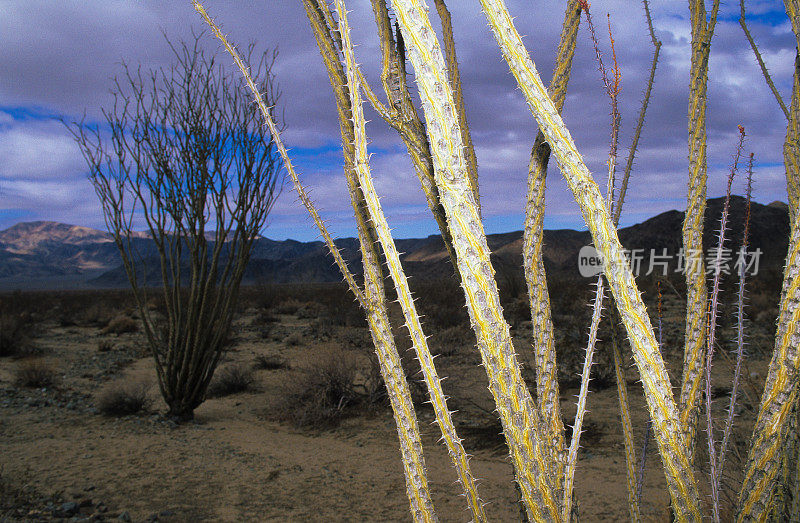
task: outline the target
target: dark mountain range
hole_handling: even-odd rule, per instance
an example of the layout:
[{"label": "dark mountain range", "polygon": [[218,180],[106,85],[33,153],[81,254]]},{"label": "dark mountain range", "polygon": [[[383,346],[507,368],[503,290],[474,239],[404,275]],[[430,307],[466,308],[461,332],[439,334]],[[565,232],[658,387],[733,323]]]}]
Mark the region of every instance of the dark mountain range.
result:
[{"label": "dark mountain range", "polygon": [[[88,228],[51,222],[26,222],[0,232],[0,289],[119,287],[128,285],[117,249],[108,233]],[[245,283],[264,282],[280,283],[341,281],[341,276],[322,242],[276,241],[260,237],[255,244],[245,278]],[[644,274],[650,269],[650,255],[656,254],[654,269],[658,273],[665,269],[658,262],[668,261],[670,273],[678,270],[683,211],[668,211],[639,224],[621,229],[618,234],[623,245],[634,253],[632,257],[639,265],[639,273]],[[777,202],[769,205],[753,203],[749,252],[760,252],[759,269],[778,270],[783,266],[788,240],[788,211],[785,204]],[[451,275],[453,271],[440,236],[430,236],[426,238],[396,240],[406,271],[415,278],[432,279]],[[547,230],[544,236],[544,254],[547,271],[557,274],[578,277],[578,254],[582,247],[591,243],[589,231]],[[488,235],[488,242],[499,275],[520,275],[522,240],[522,231]],[[746,200],[733,196],[725,261],[733,268],[741,239]],[[704,240],[706,251],[714,246],[724,199],[708,199]],[[143,232],[134,241],[147,266],[148,281],[158,284],[157,266],[153,244]],[[345,258],[355,273],[360,273],[360,254],[356,238],[336,240]]]}]

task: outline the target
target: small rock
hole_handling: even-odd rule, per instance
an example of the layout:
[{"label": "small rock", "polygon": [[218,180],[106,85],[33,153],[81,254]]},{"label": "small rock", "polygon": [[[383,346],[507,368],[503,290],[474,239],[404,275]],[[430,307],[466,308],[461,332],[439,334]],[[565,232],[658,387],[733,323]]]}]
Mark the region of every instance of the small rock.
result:
[{"label": "small rock", "polygon": [[130,514],[126,511],[122,511],[117,518],[118,520],[123,521],[129,522],[132,521]]}]

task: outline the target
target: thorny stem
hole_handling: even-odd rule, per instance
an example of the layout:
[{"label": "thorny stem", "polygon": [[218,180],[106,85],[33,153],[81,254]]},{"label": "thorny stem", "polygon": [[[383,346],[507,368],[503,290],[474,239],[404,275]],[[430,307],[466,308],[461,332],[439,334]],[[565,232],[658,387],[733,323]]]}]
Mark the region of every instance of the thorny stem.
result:
[{"label": "thorny stem", "polygon": [[690,463],[694,461],[695,443],[701,397],[704,356],[704,344],[707,334],[708,291],[706,281],[702,242],[707,191],[707,139],[706,124],[708,69],[710,51],[720,0],[714,0],[709,19],[703,0],[690,0],[689,7],[692,29],[688,116],[689,181],[688,185],[687,204],[682,231],[683,246],[686,263],[685,277],[687,292],[686,318],[684,340],[684,361],[679,403],[680,413],[680,424],[687,437],[687,447]]},{"label": "thorny stem", "polygon": [[[602,312],[604,296],[604,283],[603,276],[599,275],[597,281],[589,336],[582,373],[577,408],[564,478],[564,486],[562,518],[568,521],[572,510],[573,488],[582,425],[586,407],[593,357],[597,341],[597,335],[602,317]],[[614,190],[614,176],[618,144],[620,118],[617,102],[619,90],[620,70],[617,62],[609,16],[609,34],[614,62],[614,78],[613,87],[609,80],[602,58],[591,17],[588,2],[582,0],[581,5],[586,17],[599,67],[606,92],[610,99],[612,109],[611,136],[611,142],[608,160],[608,171],[606,205],[610,210],[613,206]]]},{"label": "thorny stem", "polygon": [[705,368],[705,398],[708,452],[710,469],[711,492],[713,515],[714,521],[719,522],[719,496],[720,474],[717,467],[717,458],[712,411],[711,371],[715,344],[720,281],[722,273],[722,256],[725,240],[729,210],[732,183],[738,168],[738,163],[742,152],[745,135],[744,129],[741,125],[738,127],[740,135],[731,170],[728,176],[726,194],[718,235],[713,268],[714,274],[711,299],[709,306],[708,335]]},{"label": "thorny stem", "polygon": [[658,350],[653,329],[607,208],[596,184],[577,150],[569,132],[548,96],[536,69],[502,0],[481,0],[481,4],[505,59],[525,97],[531,111],[547,138],[592,235],[596,247],[605,260],[604,271],[633,345],[634,359],[642,377],[649,410],[654,422],[656,436],[671,497],[679,518],[700,519],[697,485],[689,462],[686,443],[687,439],[678,422],[678,413],[663,359]]},{"label": "thorny stem", "polygon": [[771,90],[776,100],[787,119],[789,118],[789,112],[780,94],[775,85],[758,48],[746,24],[745,12],[745,5],[744,0],[740,0],[740,15],[739,22],[761,69],[764,78],[768,86]]},{"label": "thorny stem", "polygon": [[336,0],[336,8],[339,21],[339,29],[342,39],[355,132],[355,169],[365,196],[371,220],[375,227],[393,280],[415,351],[419,360],[432,404],[442,435],[475,521],[486,521],[483,509],[468,462],[468,458],[455,429],[433,361],[406,278],[400,262],[400,258],[372,182],[367,152],[366,121],[364,117],[358,82],[359,82],[350,34],[350,30],[343,0]]},{"label": "thorny stem", "polygon": [[444,0],[433,0],[441,22],[445,58],[447,62],[447,71],[457,110],[463,144],[465,148],[465,154],[468,165],[468,180],[480,214],[481,208],[479,189],[477,160],[466,115],[466,110],[463,98],[463,93],[451,21],[451,17]]},{"label": "thorny stem", "polygon": [[[641,456],[637,473],[636,488],[636,495],[637,503],[641,503],[641,497],[644,480],[649,439],[652,424],[651,420],[647,420],[644,431]],[[661,288],[661,281],[657,281],[657,319],[658,323],[657,330],[659,347],[663,351],[662,303],[663,299]]]},{"label": "thorny stem", "polygon": [[744,262],[749,241],[749,230],[751,215],[752,180],[754,155],[750,153],[747,175],[746,206],[744,229],[740,250],[737,298],[737,326],[736,351],[737,355],[730,396],[727,418],[719,451],[718,466],[719,476],[722,478],[729,437],[731,433],[734,419],[743,359],[744,359],[744,328],[745,316],[744,309],[745,285],[747,264]]},{"label": "thorny stem", "polygon": [[[565,465],[564,440],[565,431],[561,414],[556,355],[554,344],[553,326],[547,280],[542,254],[547,169],[550,157],[550,150],[543,133],[539,131],[534,141],[528,168],[528,182],[523,235],[523,264],[530,308],[537,396],[542,417],[552,438],[557,458],[555,480],[562,484]],[[559,112],[564,105],[581,18],[581,10],[577,0],[569,0],[566,6],[553,74],[547,90]],[[563,497],[560,484],[557,488],[559,498]]]},{"label": "thorny stem", "polygon": [[446,72],[445,63],[437,37],[431,26],[426,3],[421,0],[393,0],[393,4],[414,71],[425,114],[435,168],[435,178],[452,236],[471,321],[478,340],[478,346],[502,425],[526,508],[531,518],[559,520],[558,502],[555,497],[553,468],[556,460],[551,444],[541,434],[542,425],[537,406],[523,380],[507,323],[503,316],[483,225],[479,217],[473,195],[466,180],[467,169],[456,109]]},{"label": "thorny stem", "polygon": [[[394,346],[385,313],[381,315],[363,295],[351,276],[348,280],[352,291],[362,298],[361,302],[366,311],[381,365],[382,373],[387,386],[387,391],[391,402],[400,440],[409,501],[415,521],[436,521],[428,490],[425,465],[417,422],[407,385]],[[305,193],[293,168],[287,151],[280,138],[280,134],[260,93],[253,82],[248,70],[236,50],[223,34],[198,1],[194,0],[194,7],[211,28],[213,33],[222,43],[240,69],[272,133],[287,169],[304,204],[325,236],[328,245],[335,257],[338,253],[312,203]],[[350,274],[345,263],[339,255],[337,262],[345,276]]]},{"label": "thorny stem", "polygon": [[625,199],[629,180],[639,141],[651,95],[662,42],[656,38],[651,18],[648,0],[643,0],[643,4],[645,11],[649,31],[654,47],[654,51],[651,63],[649,75],[638,118],[628,155],[619,191],[618,202],[613,214],[614,225],[618,225],[622,209],[622,205]]}]

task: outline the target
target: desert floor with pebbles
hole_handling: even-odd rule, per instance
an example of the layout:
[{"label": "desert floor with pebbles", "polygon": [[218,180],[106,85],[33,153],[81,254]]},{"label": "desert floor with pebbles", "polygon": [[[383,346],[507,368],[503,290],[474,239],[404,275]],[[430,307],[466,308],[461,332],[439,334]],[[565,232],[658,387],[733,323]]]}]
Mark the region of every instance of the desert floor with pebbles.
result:
[{"label": "desert floor with pebbles", "polygon": [[[325,307],[309,302],[265,309],[251,307],[241,311],[220,369],[231,367],[248,370],[249,381],[244,392],[214,395],[197,409],[195,421],[179,425],[163,417],[165,407],[158,393],[154,368],[140,332],[112,333],[102,327],[42,318],[33,335],[34,355],[0,358],[0,483],[5,499],[0,518],[5,521],[50,519],[160,521],[237,521],[408,520],[408,506],[392,415],[382,401],[342,409],[343,418],[320,426],[298,426],[287,413],[287,396],[325,357],[354,365],[354,387],[370,376],[369,339],[363,326],[340,325],[325,320]],[[466,333],[460,337],[450,332],[436,362],[458,424],[491,521],[520,519],[510,466],[487,391],[485,375]],[[626,468],[614,385],[591,392],[574,488],[582,520],[627,520]],[[434,505],[442,521],[467,521],[470,517],[429,407],[420,401],[418,408]],[[740,413],[728,470],[737,469],[745,447],[766,359],[757,357],[747,360]],[[647,458],[642,510],[645,520],[668,521],[668,497],[652,439]],[[102,391],[127,383],[146,383],[149,405],[135,415],[109,416],[97,404]],[[49,387],[23,387],[17,380],[18,369],[35,358],[51,368],[55,379]],[[627,369],[638,453],[641,447],[646,419],[635,368]],[[730,362],[723,354],[714,368],[719,419],[723,418],[731,374]],[[567,380],[560,391],[566,426],[571,426],[577,389]],[[529,322],[514,327],[522,362],[530,345]],[[682,366],[679,353],[665,353],[674,384]],[[698,461],[705,458],[701,439]]]}]

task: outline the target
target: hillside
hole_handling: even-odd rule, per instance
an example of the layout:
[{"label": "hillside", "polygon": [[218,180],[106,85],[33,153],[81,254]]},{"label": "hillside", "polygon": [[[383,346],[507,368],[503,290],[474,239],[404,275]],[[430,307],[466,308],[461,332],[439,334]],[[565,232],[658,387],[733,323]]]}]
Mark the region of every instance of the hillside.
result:
[{"label": "hillside", "polygon": [[[25,222],[0,232],[0,289],[50,288],[123,287],[128,283],[116,247],[109,233],[84,227],[53,222]],[[277,241],[260,237],[255,244],[245,278],[246,283],[265,282],[280,283],[341,281],[341,276],[322,242]],[[665,252],[669,258],[669,271],[677,271],[677,257],[680,252],[683,211],[667,211],[641,223],[619,230],[619,238],[627,249],[642,249],[633,258],[641,257],[641,270],[648,271],[651,250],[659,255]],[[750,251],[761,250],[760,268],[782,268],[787,247],[788,229],[788,209],[780,201],[767,205],[753,203],[752,210]],[[440,236],[430,236],[426,238],[396,240],[407,271],[416,278],[435,279],[454,273]],[[551,272],[578,276],[578,251],[591,242],[589,232],[564,229],[545,231],[543,249],[546,268]],[[521,264],[522,230],[506,233],[488,235],[488,241],[499,274],[519,274]],[[739,247],[746,200],[735,196],[731,203],[730,249],[734,254]],[[143,232],[135,240],[136,247],[142,254],[149,282],[158,283],[157,261],[153,244]],[[708,199],[705,240],[706,249],[714,245],[724,199]],[[356,238],[345,238],[336,241],[353,272],[360,273],[360,254]]]}]

